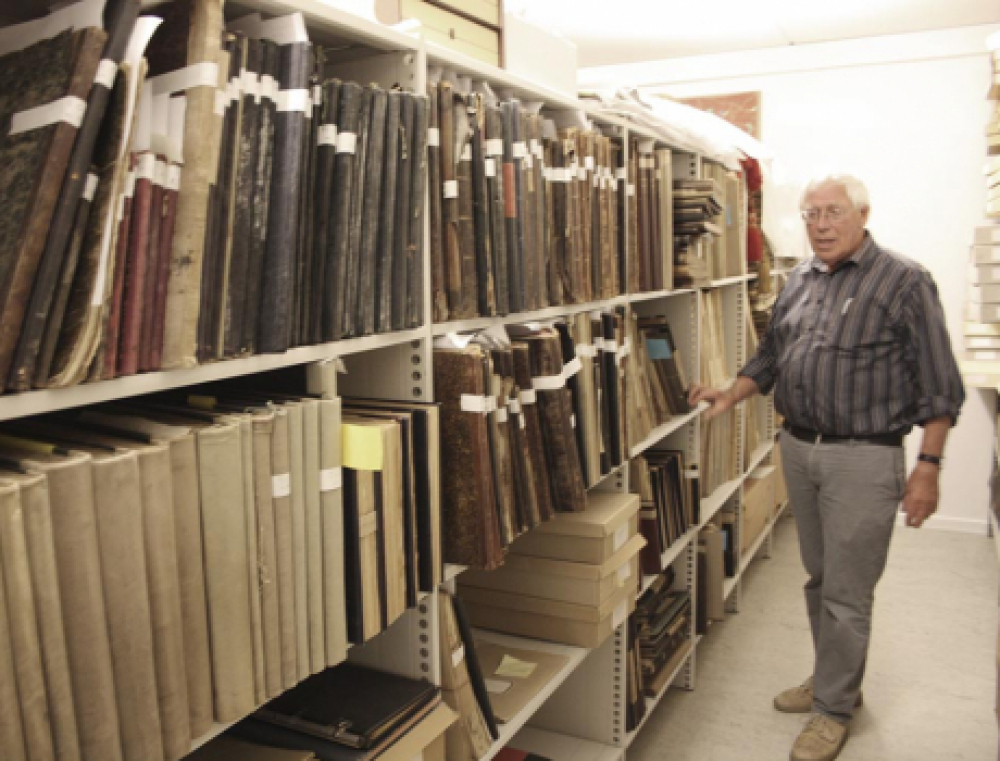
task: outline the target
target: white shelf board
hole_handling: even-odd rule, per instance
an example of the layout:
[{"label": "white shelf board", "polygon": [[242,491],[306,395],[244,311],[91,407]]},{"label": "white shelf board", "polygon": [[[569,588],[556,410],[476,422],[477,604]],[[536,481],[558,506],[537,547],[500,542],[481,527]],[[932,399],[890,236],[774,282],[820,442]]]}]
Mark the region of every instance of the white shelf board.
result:
[{"label": "white shelf board", "polygon": [[433,335],[440,336],[452,333],[463,333],[480,330],[498,325],[520,324],[539,321],[544,321],[589,311],[600,310],[623,305],[627,302],[628,296],[618,296],[610,299],[583,303],[549,307],[544,309],[525,312],[519,312],[501,316],[472,318],[470,319],[435,323],[432,329]]},{"label": "white shelf board", "polygon": [[708,402],[701,402],[695,409],[685,415],[677,416],[655,428],[647,438],[631,449],[630,453],[631,459],[638,456],[667,436],[688,423],[708,408]]},{"label": "white shelf board", "polygon": [[524,727],[513,739],[510,744],[513,748],[530,753],[541,755],[554,761],[619,761],[623,756],[623,749],[532,727]]},{"label": "white shelf board", "polygon": [[689,651],[679,663],[669,678],[663,690],[653,698],[646,697],[646,712],[639,724],[634,730],[626,734],[625,743],[627,749],[641,730],[663,698],[669,690],[676,678],[694,655],[701,637],[697,637],[691,644]]},{"label": "white shelf board", "polygon": [[546,701],[576,669],[590,653],[590,649],[502,634],[479,629],[474,629],[474,638],[493,642],[513,648],[544,651],[568,657],[568,662],[556,675],[553,679],[542,688],[511,722],[498,726],[501,734],[481,761],[489,761],[515,736]]},{"label": "white shelf board", "polygon": [[446,563],[442,577],[442,583],[448,582],[456,578],[468,568],[465,566],[456,564]]},{"label": "white shelf board", "polygon": [[628,294],[629,301],[633,303],[641,302],[651,300],[695,293],[695,289],[677,289],[673,290],[663,290]]},{"label": "white shelf board", "polygon": [[1000,522],[993,510],[988,508],[989,522],[997,554],[998,561],[1000,561]]},{"label": "white shelf board", "polygon": [[746,274],[712,280],[710,285],[705,287],[713,288],[739,284],[750,281],[757,278],[757,274]]},{"label": "white shelf board", "polygon": [[189,368],[166,370],[83,384],[61,389],[47,389],[0,396],[0,420],[5,420],[97,403],[300,365],[407,343],[426,338],[426,328],[417,329],[349,339],[312,346],[298,347],[283,353],[263,354],[205,364]]},{"label": "white shelf board", "polygon": [[342,9],[322,0],[243,0],[240,4],[248,9],[275,16],[285,15],[296,12],[302,12],[311,37],[316,42],[330,44],[327,38],[357,42],[385,51],[398,50],[416,51],[420,49],[421,40],[375,21]]},{"label": "white shelf board", "polygon": [[722,484],[710,495],[701,499],[701,510],[702,524],[704,524],[714,516],[731,496],[736,492],[742,483],[743,480],[742,476]]},{"label": "white shelf board", "polygon": [[759,445],[755,449],[751,454],[746,472],[747,478],[757,468],[769,453],[773,450],[775,443],[773,440],[766,440]]}]

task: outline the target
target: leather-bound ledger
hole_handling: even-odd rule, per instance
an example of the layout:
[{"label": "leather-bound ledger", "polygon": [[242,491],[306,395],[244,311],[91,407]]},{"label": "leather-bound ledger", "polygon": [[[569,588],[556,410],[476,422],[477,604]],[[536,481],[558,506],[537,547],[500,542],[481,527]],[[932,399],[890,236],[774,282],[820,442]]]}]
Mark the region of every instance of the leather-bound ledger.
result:
[{"label": "leather-bound ledger", "polygon": [[23,725],[25,746],[30,758],[55,759],[52,728],[50,722],[39,634],[36,622],[36,609],[29,563],[24,514],[17,483],[0,479],[0,553],[10,635],[16,678],[20,719]]},{"label": "leather-bound ledger", "polygon": [[156,155],[152,179],[150,199],[149,240],[147,252],[146,270],[142,290],[143,314],[140,332],[137,363],[139,372],[148,372],[155,369],[152,358],[157,278],[161,272],[160,253],[161,228],[163,223],[163,201],[167,170],[166,162],[162,156]]},{"label": "leather-bound ledger", "polygon": [[138,155],[135,164],[136,177],[132,211],[133,222],[129,237],[122,315],[122,342],[117,369],[119,375],[134,375],[138,370],[138,356],[145,298],[144,288],[149,240],[149,229],[153,171],[155,167],[155,156],[150,151]]},{"label": "leather-bound ledger", "polygon": [[[12,640],[9,625],[3,579],[0,578],[0,751],[5,759],[16,761],[29,761],[27,753],[16,684],[16,675]],[[4,573],[0,566],[0,576]]]},{"label": "leather-bound ledger", "polygon": [[[389,332],[392,328],[393,291],[394,285],[395,246],[398,175],[396,171],[388,170],[382,180],[379,221],[376,244],[376,282],[373,294],[377,304],[375,324],[377,332]],[[401,144],[401,113],[404,94],[398,91],[390,91],[387,96],[383,157],[386,167],[397,167],[400,149],[407,150]]]},{"label": "leather-bound ledger", "polygon": [[349,248],[349,229],[355,172],[355,153],[363,89],[355,83],[345,83],[340,87],[337,143],[331,198],[325,279],[326,283],[324,295],[324,340],[336,340],[344,336],[343,320],[347,285],[346,277]]},{"label": "leather-bound ledger", "polygon": [[261,295],[263,284],[265,248],[267,240],[273,169],[274,135],[277,107],[273,91],[265,96],[263,90],[265,81],[276,82],[279,74],[279,48],[272,40],[262,40],[261,69],[262,96],[260,101],[256,165],[253,171],[253,214],[248,253],[247,279],[240,353],[256,353],[258,344]]},{"label": "leather-bound ledger", "polygon": [[430,220],[430,247],[431,297],[432,301],[431,318],[433,322],[445,322],[449,316],[445,256],[443,235],[442,198],[441,138],[439,100],[439,93],[437,85],[429,85],[428,90],[428,179],[429,195],[428,200]]},{"label": "leather-bound ledger", "polygon": [[369,136],[364,170],[365,180],[360,235],[359,268],[356,287],[350,288],[356,301],[355,316],[358,335],[368,335],[375,332],[382,314],[378,308],[382,306],[377,295],[376,280],[378,272],[377,247],[381,217],[382,186],[387,176],[395,173],[383,171],[389,139],[387,111],[388,105],[387,94],[380,88],[372,86],[365,94],[371,100]]},{"label": "leather-bound ledger", "polygon": [[[122,212],[122,219],[117,223],[113,251],[114,270],[110,285],[104,328],[105,339],[103,348],[98,350],[97,361],[101,367],[101,379],[112,379],[118,376],[118,358],[120,347],[122,305],[124,296],[125,264],[128,247],[128,233],[131,223],[131,211],[134,189],[134,173],[129,162],[127,166],[120,201]],[[102,195],[106,194],[104,214],[113,202],[114,194],[108,184],[99,185],[98,197],[95,203],[95,216],[105,216],[98,211],[101,207]]]},{"label": "leather-bound ledger", "polygon": [[51,727],[54,758],[75,761],[81,757],[68,659],[66,638],[57,572],[48,484],[46,477],[36,474],[0,470],[0,477],[18,485],[31,583],[46,695],[48,699],[47,710]]},{"label": "leather-bound ledger", "polygon": [[326,665],[332,666],[342,662],[346,657],[348,637],[347,632],[347,606],[345,598],[345,563],[346,555],[344,538],[345,528],[343,477],[341,450],[342,443],[340,399],[320,399],[319,404],[322,530],[323,534],[323,585],[326,655]]},{"label": "leather-bound ledger", "polygon": [[[216,85],[206,82],[185,90],[186,106],[183,146],[184,171],[181,179],[166,301],[162,363],[164,368],[192,366],[195,362],[203,261],[205,246],[209,187],[214,177],[216,144],[207,133],[214,119]],[[223,24],[222,0],[180,0],[158,9],[157,15],[164,18],[148,54],[151,76],[172,72],[192,65],[218,63]]]},{"label": "leather-bound ledger", "polygon": [[98,175],[91,173],[88,177],[88,183],[77,207],[73,226],[67,241],[64,260],[54,295],[50,314],[39,351],[34,372],[36,386],[46,386],[50,376],[54,357],[75,278],[86,231],[88,226],[92,204],[98,181]]},{"label": "leather-bound ledger", "polygon": [[295,311],[295,321],[292,338],[293,345],[298,346],[308,344],[306,333],[311,306],[310,301],[311,292],[308,286],[312,279],[312,249],[316,211],[315,204],[315,174],[318,132],[318,125],[322,108],[322,92],[318,85],[316,53],[310,55],[308,87],[311,96],[305,110],[305,121],[301,143],[302,157],[302,170],[299,177],[300,185],[300,197],[298,227],[298,249],[296,255],[296,277],[293,300]]},{"label": "leather-bound ledger", "polygon": [[0,206],[3,210],[4,233],[0,254],[0,375],[5,383],[27,388],[33,379],[10,374],[37,272],[78,131],[77,125],[83,120],[82,106],[77,113],[81,121],[63,120],[40,126],[27,121],[24,112],[64,98],[75,98],[78,105],[88,97],[107,38],[105,31],[94,27],[76,31],[66,31],[41,41],[26,38],[20,41],[26,47],[7,51],[0,58],[0,68],[7,86],[0,100],[0,114],[10,126],[0,141],[0,155],[6,168],[0,186]]},{"label": "leather-bound ledger", "polygon": [[407,250],[409,242],[409,231],[411,211],[412,146],[413,118],[414,105],[412,96],[404,92],[400,105],[400,149],[397,153],[396,173],[397,179],[393,244],[393,259],[395,264],[392,275],[392,330],[404,329],[409,308],[407,299],[410,294],[408,289]]},{"label": "leather-bound ledger", "polygon": [[450,485],[442,494],[442,519],[444,561],[488,570],[502,564],[503,554],[493,481],[494,477],[488,438],[488,425],[485,413],[465,410],[462,404],[463,394],[475,399],[485,398],[488,391],[483,370],[484,356],[480,346],[470,345],[464,349],[436,349],[434,353],[434,377],[436,393],[441,404],[442,482]]},{"label": "leather-bound ledger", "polygon": [[441,193],[445,285],[448,303],[448,318],[459,319],[475,316],[469,313],[463,301],[463,272],[459,216],[459,190],[456,172],[458,156],[456,142],[455,95],[452,83],[443,80],[438,86],[438,100],[441,147],[440,151],[441,187],[432,191]]},{"label": "leather-bound ledger", "polygon": [[515,156],[515,124],[520,116],[513,102],[503,102],[501,106],[503,145],[503,186],[505,205],[509,306],[511,313],[525,310],[523,267],[523,238],[520,217],[519,195],[522,191],[520,175],[521,167],[521,159]]},{"label": "leather-bound ledger", "polygon": [[116,691],[104,594],[94,495],[93,467],[91,457],[81,452],[70,453],[47,446],[36,446],[30,451],[18,447],[19,440],[2,443],[3,457],[27,470],[44,474],[48,479],[55,551],[77,725],[80,743],[80,757],[85,761],[122,758]]},{"label": "leather-bound ledger", "polygon": [[264,352],[284,351],[290,344],[294,307],[292,301],[294,294],[294,264],[297,247],[297,225],[299,205],[301,199],[299,175],[302,170],[302,154],[301,143],[305,126],[304,108],[308,99],[300,97],[307,92],[311,52],[308,42],[297,41],[280,47],[281,69],[278,111],[275,123],[273,173],[267,224],[267,241],[265,246],[258,349]]},{"label": "leather-bound ledger", "polygon": [[464,97],[456,94],[454,100],[453,117],[455,121],[455,147],[457,164],[455,170],[458,198],[458,235],[460,258],[461,284],[461,316],[472,317],[478,314],[478,299],[476,235],[475,221],[473,216],[474,198],[472,166],[472,138],[468,124],[467,108]]},{"label": "leather-bound ledger", "polygon": [[358,123],[352,170],[353,175],[348,224],[348,232],[347,255],[344,267],[344,278],[345,282],[342,309],[342,331],[340,337],[352,337],[358,334],[358,305],[360,295],[357,288],[360,266],[360,250],[362,243],[362,228],[365,205],[365,189],[369,179],[367,174],[369,138],[372,126],[373,92],[371,88],[366,88],[361,95]]},{"label": "leather-bound ledger", "polygon": [[520,155],[520,182],[519,206],[521,235],[523,239],[525,309],[536,309],[540,307],[540,286],[543,282],[539,269],[540,251],[536,241],[537,187],[534,171],[534,158],[529,150],[530,134],[530,114],[525,110],[519,110],[519,117],[515,127],[515,152]]},{"label": "leather-bound ledger", "polygon": [[491,106],[484,106],[484,121],[485,137],[483,162],[487,185],[490,250],[492,258],[492,279],[495,287],[496,313],[506,316],[510,311],[510,304],[506,218],[505,186],[503,164],[503,136],[502,117],[499,109]]},{"label": "leather-bound ledger", "polygon": [[[472,132],[470,141],[471,151],[471,191],[475,237],[475,253],[478,315],[491,317],[497,313],[497,305],[492,258],[492,242],[489,222],[490,206],[490,199],[487,187],[488,177],[486,158],[486,130],[484,105],[482,95],[472,94],[467,97],[467,113]],[[492,173],[495,177],[495,162]]]},{"label": "leather-bound ledger", "polygon": [[424,323],[424,248],[427,170],[428,161],[427,154],[429,106],[427,96],[408,95],[413,101],[413,122],[410,134],[410,196],[408,234],[406,249],[406,298],[407,312],[404,327],[416,328]]},{"label": "leather-bound ledger", "polygon": [[[35,277],[28,309],[19,340],[10,384],[19,390],[27,390],[36,382],[37,362],[43,339],[51,321],[58,330],[59,316],[52,308],[66,265],[68,249],[77,221],[77,211],[84,193],[103,119],[110,100],[113,82],[98,76],[90,88],[87,97],[86,109],[79,128],[50,225],[45,246]],[[139,0],[118,0],[108,4],[105,23],[108,36],[100,59],[117,67],[122,59],[139,11]]]},{"label": "leather-bound ledger", "polygon": [[329,264],[327,247],[330,233],[330,212],[332,200],[334,167],[336,158],[339,109],[340,80],[332,79],[322,83],[322,106],[320,110],[315,158],[313,201],[315,216],[313,222],[311,281],[307,284],[310,290],[306,337],[308,343],[318,343],[324,340],[323,328],[324,300],[327,268]]},{"label": "leather-bound ledger", "polygon": [[546,329],[526,339],[531,349],[532,383],[537,395],[547,461],[553,477],[553,493],[556,511],[581,511],[585,509],[586,497],[583,475],[574,431],[571,393],[565,384],[566,374],[564,368],[558,334],[551,330]]},{"label": "leather-bound ledger", "polygon": [[545,447],[537,403],[537,394],[532,386],[530,349],[528,345],[522,342],[514,341],[511,349],[514,385],[521,417],[524,423],[523,433],[527,452],[526,460],[530,460],[530,470],[534,483],[534,493],[537,505],[538,518],[540,522],[548,521],[555,513],[551,484],[545,456]]}]

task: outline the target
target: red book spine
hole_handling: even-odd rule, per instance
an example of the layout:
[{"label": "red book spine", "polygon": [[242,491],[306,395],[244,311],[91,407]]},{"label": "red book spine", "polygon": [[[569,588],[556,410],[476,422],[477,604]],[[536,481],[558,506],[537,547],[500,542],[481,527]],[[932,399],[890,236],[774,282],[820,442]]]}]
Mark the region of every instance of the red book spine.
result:
[{"label": "red book spine", "polygon": [[155,370],[161,368],[164,332],[167,285],[169,277],[169,269],[174,231],[181,169],[179,165],[171,164],[167,168],[167,177],[163,193],[163,205],[159,239],[159,254],[155,276],[155,287],[152,313],[153,325],[151,333],[151,369]]},{"label": "red book spine", "polygon": [[114,256],[114,278],[105,337],[106,347],[102,379],[110,379],[117,377],[118,359],[120,346],[122,305],[125,279],[125,266],[131,222],[134,196],[134,180],[135,158],[133,155],[126,183],[125,193],[122,199],[122,209]]},{"label": "red book spine", "polygon": [[151,186],[150,215],[148,238],[148,250],[143,287],[142,309],[143,313],[138,354],[138,366],[140,372],[148,372],[153,369],[152,362],[152,336],[154,325],[154,314],[156,277],[159,271],[159,260],[161,255],[160,242],[160,233],[162,224],[164,185],[166,178],[166,163],[161,158],[157,158]]},{"label": "red book spine", "polygon": [[125,287],[122,315],[122,344],[119,354],[118,368],[120,375],[132,375],[138,372],[139,344],[141,339],[145,277],[149,244],[150,210],[152,190],[152,177],[155,167],[155,156],[151,153],[143,153],[138,156],[132,213],[133,221],[126,260]]}]

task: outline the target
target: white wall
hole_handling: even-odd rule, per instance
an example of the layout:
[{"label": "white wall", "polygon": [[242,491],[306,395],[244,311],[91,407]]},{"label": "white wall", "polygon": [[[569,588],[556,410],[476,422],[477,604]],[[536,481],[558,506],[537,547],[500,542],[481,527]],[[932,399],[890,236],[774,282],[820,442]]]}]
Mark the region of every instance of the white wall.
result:
[{"label": "white wall", "polygon": [[[765,229],[783,247],[799,255],[807,249],[797,213],[798,191],[804,179],[821,170],[838,168],[857,174],[868,184],[873,201],[869,228],[880,243],[916,259],[934,273],[941,295],[956,351],[961,356],[967,250],[974,225],[981,224],[985,193],[982,171],[985,152],[986,93],[991,72],[983,40],[997,25],[936,32],[658,62],[646,70],[667,94],[678,97],[758,90],[762,93],[762,140],[776,155],[774,179],[765,190]],[[943,529],[985,531],[993,440],[995,394],[967,388],[968,402],[948,444],[941,506],[935,524]],[[911,462],[919,445],[919,433],[907,443]]]}]

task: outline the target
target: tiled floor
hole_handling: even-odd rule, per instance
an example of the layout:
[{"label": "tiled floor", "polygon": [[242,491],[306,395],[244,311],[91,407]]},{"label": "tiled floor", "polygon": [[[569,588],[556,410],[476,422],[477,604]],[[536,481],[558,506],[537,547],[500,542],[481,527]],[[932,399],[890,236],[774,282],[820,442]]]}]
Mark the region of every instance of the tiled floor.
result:
[{"label": "tiled floor", "polygon": [[[995,713],[998,581],[998,569],[993,540],[984,536],[897,528],[887,570],[878,588],[873,639],[865,685],[865,705],[856,716],[841,761],[989,761],[998,757]],[[711,629],[697,650],[696,691],[670,690],[627,753],[627,761],[778,761],[788,758],[789,749],[805,720],[802,716],[780,714],[771,708],[772,695],[801,681],[811,671],[811,646],[801,589],[805,577],[799,560],[794,518],[786,518],[776,528],[773,558],[754,562],[745,581],[742,611]]]}]

